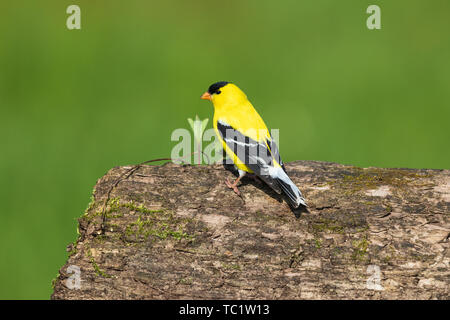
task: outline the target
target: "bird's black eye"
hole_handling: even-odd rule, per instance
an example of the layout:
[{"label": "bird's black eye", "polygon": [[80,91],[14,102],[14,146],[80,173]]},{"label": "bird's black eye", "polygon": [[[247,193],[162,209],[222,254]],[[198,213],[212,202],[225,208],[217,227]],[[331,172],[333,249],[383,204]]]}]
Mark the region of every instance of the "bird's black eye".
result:
[{"label": "bird's black eye", "polygon": [[216,94],[220,94],[221,92],[219,89],[216,93]]}]

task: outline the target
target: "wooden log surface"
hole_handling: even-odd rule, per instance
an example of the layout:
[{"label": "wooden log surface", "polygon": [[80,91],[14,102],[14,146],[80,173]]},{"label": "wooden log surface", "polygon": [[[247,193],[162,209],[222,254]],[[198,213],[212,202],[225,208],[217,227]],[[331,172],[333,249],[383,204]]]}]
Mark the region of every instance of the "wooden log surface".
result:
[{"label": "wooden log surface", "polygon": [[[69,256],[54,282],[53,299],[448,299],[450,278],[449,214],[450,210],[450,170],[362,168],[318,161],[297,161],[286,164],[287,172],[302,191],[309,205],[308,212],[293,212],[282,198],[259,182],[244,177],[240,186],[242,199],[225,186],[224,180],[234,176],[221,165],[201,166],[178,165],[170,163],[159,166],[142,166],[131,172],[131,167],[115,167],[96,183],[91,204],[79,221],[79,236],[75,243],[68,246]],[[106,200],[106,211],[101,211]]]}]

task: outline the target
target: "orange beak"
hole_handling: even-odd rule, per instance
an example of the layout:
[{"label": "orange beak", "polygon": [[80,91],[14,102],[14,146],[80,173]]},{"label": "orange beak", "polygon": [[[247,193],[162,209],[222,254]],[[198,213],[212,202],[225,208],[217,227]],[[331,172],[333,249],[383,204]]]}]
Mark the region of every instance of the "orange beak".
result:
[{"label": "orange beak", "polygon": [[201,97],[201,99],[208,100],[212,101],[211,100],[211,94],[207,92],[205,92]]}]

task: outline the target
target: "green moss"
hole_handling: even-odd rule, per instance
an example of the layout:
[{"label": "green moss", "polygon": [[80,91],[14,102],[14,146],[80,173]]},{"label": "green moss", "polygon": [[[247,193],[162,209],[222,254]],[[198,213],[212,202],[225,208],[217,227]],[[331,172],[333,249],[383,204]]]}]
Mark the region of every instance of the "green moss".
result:
[{"label": "green moss", "polygon": [[355,174],[345,175],[341,179],[329,181],[329,184],[338,185],[340,189],[344,190],[344,195],[353,195],[362,190],[375,189],[383,185],[389,185],[393,186],[397,189],[403,189],[412,183],[417,183],[416,180],[422,178],[426,178],[432,176],[429,174],[421,174],[412,171],[401,169],[370,168],[366,169],[356,168],[352,168],[356,171]]},{"label": "green moss", "polygon": [[322,247],[322,240],[320,239],[316,239],[318,238],[314,239],[314,243],[316,248],[319,249]]},{"label": "green moss", "polygon": [[[136,220],[126,225],[124,233],[120,233],[120,235],[125,234],[126,243],[133,236],[137,241],[151,237],[162,240],[169,238],[177,240],[186,239],[193,239],[195,238],[184,231],[184,227],[191,219],[175,217],[173,213],[163,209],[151,209],[147,208],[142,204],[136,204],[134,201],[124,202],[118,197],[114,197],[109,200],[107,204],[107,209],[104,213],[99,209],[92,213],[95,205],[89,207],[90,213],[80,218],[85,220],[89,223],[100,223],[99,217],[106,216],[106,228],[109,229],[113,228],[116,231],[123,230],[120,224],[114,223],[114,219],[123,218],[127,212],[133,211],[139,214]],[[95,241],[99,242],[103,242],[105,238],[101,235],[96,237]]]},{"label": "green moss", "polygon": [[90,201],[87,208],[86,207],[85,213],[89,212],[95,205],[96,201],[95,203],[95,199],[94,195],[91,195],[90,200]]},{"label": "green moss", "polygon": [[114,197],[109,200],[107,204],[107,210],[103,213],[103,209],[95,211],[93,214],[87,214],[96,206],[94,205],[90,206],[88,210],[82,218],[85,219],[89,222],[93,222],[96,217],[101,217],[103,214],[108,219],[120,218],[124,216],[123,208],[133,211],[145,214],[149,214],[163,212],[163,209],[150,209],[146,208],[143,204],[138,205],[132,201],[128,202],[121,202],[119,197]]},{"label": "green moss", "polygon": [[324,218],[320,218],[319,221],[316,221],[312,223],[312,228],[314,233],[323,232],[337,233],[341,234],[344,233],[344,227],[338,223],[338,221],[333,220]]},{"label": "green moss", "polygon": [[90,197],[90,201],[85,211],[84,212],[84,216],[86,216],[88,215],[90,211],[92,211],[96,204],[95,197],[95,192],[96,192],[95,188],[94,188],[92,193]]},{"label": "green moss", "polygon": [[134,211],[146,214],[157,213],[163,212],[165,210],[159,209],[149,209],[147,208],[142,204],[138,206],[132,201],[130,202],[119,204],[119,207],[126,208],[127,208]]},{"label": "green moss", "polygon": [[52,279],[51,286],[54,291],[58,278],[59,280],[60,275],[59,271],[54,279]]},{"label": "green moss", "polygon": [[120,208],[120,199],[119,197],[115,197],[115,198],[110,199],[108,203],[110,207],[110,210],[111,212],[116,211]]},{"label": "green moss", "polygon": [[368,259],[368,255],[367,251],[369,246],[369,242],[366,235],[363,238],[356,240],[355,239],[352,243],[353,250],[352,257],[353,260],[360,261],[362,262],[367,260]]},{"label": "green moss", "polygon": [[320,239],[316,234],[316,237],[312,239],[307,239],[306,242],[307,243],[310,250],[316,250],[321,248],[322,246],[322,239]]},{"label": "green moss", "polygon": [[125,232],[126,237],[134,236],[136,240],[140,240],[142,238],[146,239],[150,237],[157,239],[163,240],[170,238],[177,240],[186,239],[195,239],[192,235],[187,234],[183,229],[183,226],[191,220],[189,219],[176,217],[170,212],[160,210],[157,214],[143,216],[139,216],[135,221],[127,225]]},{"label": "green moss", "polygon": [[98,243],[103,243],[107,238],[107,236],[103,234],[99,234],[101,235],[97,235],[94,239],[95,242]]},{"label": "green moss", "polygon": [[161,209],[150,209],[146,208],[143,204],[137,205],[134,201],[126,202],[120,202],[120,198],[116,196],[116,198],[111,199],[108,204],[109,204],[109,210],[105,213],[107,213],[107,217],[122,217],[124,213],[120,214],[117,214],[113,216],[109,215],[111,213],[115,212],[119,212],[121,208],[125,208],[130,210],[132,211],[139,212],[145,214],[149,214],[162,212],[165,210]]},{"label": "green moss", "polygon": [[86,253],[94,269],[95,273],[99,276],[105,277],[106,278],[110,278],[111,276],[106,273],[107,272],[102,271],[96,262],[93,256],[92,257],[92,253],[89,247],[88,249],[87,247],[86,252]]},{"label": "green moss", "polygon": [[360,233],[365,232],[369,230],[369,226],[368,225],[364,225],[366,226],[359,227],[358,226],[355,230],[356,233]]},{"label": "green moss", "polygon": [[188,278],[184,278],[180,279],[179,283],[186,285],[191,285],[193,283],[193,279],[190,277],[186,277]]},{"label": "green moss", "polygon": [[77,241],[76,241],[72,243],[70,251],[68,253],[69,257],[76,254],[78,252],[77,248],[78,242],[78,238]]},{"label": "green moss", "polygon": [[224,269],[235,270],[241,271],[241,266],[239,264],[235,264],[231,263],[231,264],[222,263],[222,266]]}]

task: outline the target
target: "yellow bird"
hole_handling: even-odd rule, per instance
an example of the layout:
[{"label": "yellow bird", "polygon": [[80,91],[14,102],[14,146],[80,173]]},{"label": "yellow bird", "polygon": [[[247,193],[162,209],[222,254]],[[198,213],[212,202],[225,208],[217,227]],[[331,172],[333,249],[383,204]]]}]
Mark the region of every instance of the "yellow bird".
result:
[{"label": "yellow bird", "polygon": [[254,174],[260,178],[279,194],[284,193],[287,197],[291,206],[297,209],[300,205],[307,206],[301,192],[288,176],[279,154],[278,149],[262,119],[248,99],[244,92],[235,85],[229,82],[222,81],[211,85],[201,98],[212,101],[215,111],[213,121],[214,129],[226,152],[238,170],[239,176],[233,184],[227,179],[226,183],[229,188],[233,189],[236,194],[240,195],[237,185],[241,178],[248,173]]}]

